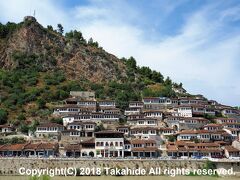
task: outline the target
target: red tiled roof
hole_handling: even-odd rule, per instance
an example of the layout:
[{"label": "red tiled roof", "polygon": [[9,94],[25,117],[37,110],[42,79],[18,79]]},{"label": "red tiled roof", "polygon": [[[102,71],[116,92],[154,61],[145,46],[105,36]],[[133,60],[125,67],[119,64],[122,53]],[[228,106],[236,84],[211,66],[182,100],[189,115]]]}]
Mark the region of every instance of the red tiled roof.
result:
[{"label": "red tiled roof", "polygon": [[131,150],[134,152],[154,152],[158,150],[157,147],[139,147],[137,148],[132,148]]},{"label": "red tiled roof", "polygon": [[63,127],[65,126],[55,123],[43,123],[45,124],[41,124],[37,127]]},{"label": "red tiled roof", "polygon": [[225,146],[224,148],[229,152],[239,152],[240,154],[240,150],[235,148],[236,147],[230,146]]},{"label": "red tiled roof", "polygon": [[69,144],[67,145],[63,148],[67,151],[81,151],[81,145],[79,144]]},{"label": "red tiled roof", "polygon": [[152,139],[146,139],[148,140],[142,139],[134,139],[130,140],[131,144],[140,144],[153,143],[154,143],[155,145],[156,141]]},{"label": "red tiled roof", "polygon": [[91,138],[91,139],[86,140],[80,143],[83,144],[95,144],[95,138]]},{"label": "red tiled roof", "polygon": [[26,144],[13,144],[8,146],[8,151],[22,151],[24,148]]},{"label": "red tiled roof", "polygon": [[38,147],[37,145],[37,149],[56,149],[57,148],[57,144],[49,143],[40,143]]}]

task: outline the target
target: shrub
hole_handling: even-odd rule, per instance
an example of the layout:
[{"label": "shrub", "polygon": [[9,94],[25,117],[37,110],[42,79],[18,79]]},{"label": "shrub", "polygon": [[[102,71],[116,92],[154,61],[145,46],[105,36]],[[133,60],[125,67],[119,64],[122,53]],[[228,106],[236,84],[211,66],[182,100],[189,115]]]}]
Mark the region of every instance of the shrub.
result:
[{"label": "shrub", "polygon": [[46,101],[44,99],[40,98],[37,100],[38,109],[42,109],[45,108],[46,104]]},{"label": "shrub", "polygon": [[0,123],[1,125],[6,123],[7,122],[7,118],[8,114],[7,111],[3,110],[5,109],[0,109]]},{"label": "shrub", "polygon": [[17,119],[21,121],[26,120],[26,118],[24,114],[19,114],[17,118]]}]

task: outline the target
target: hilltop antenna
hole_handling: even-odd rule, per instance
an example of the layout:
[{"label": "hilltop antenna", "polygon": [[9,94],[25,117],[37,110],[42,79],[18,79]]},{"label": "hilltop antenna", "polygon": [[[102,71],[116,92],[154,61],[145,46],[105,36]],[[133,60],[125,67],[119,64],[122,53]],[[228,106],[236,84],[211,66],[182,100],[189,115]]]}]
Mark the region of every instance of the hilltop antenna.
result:
[{"label": "hilltop antenna", "polygon": [[35,18],[36,12],[34,9],[33,17]]}]

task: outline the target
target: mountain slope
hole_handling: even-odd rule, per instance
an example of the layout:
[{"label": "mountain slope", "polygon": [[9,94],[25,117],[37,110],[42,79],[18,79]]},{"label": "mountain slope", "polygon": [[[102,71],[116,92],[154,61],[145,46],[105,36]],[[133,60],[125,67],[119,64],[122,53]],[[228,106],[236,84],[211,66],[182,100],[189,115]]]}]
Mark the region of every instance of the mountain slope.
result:
[{"label": "mountain slope", "polygon": [[33,18],[26,18],[24,22],[20,23],[13,33],[2,41],[0,47],[0,64],[2,68],[9,69],[15,68],[20,64],[19,60],[16,60],[16,56],[18,57],[20,52],[22,56],[36,56],[35,63],[40,64],[44,70],[50,70],[57,67],[65,71],[66,75],[73,79],[85,78],[93,82],[102,82],[112,80],[118,80],[122,77],[126,77],[126,67],[122,61],[101,49],[84,44],[78,43],[73,39],[68,39],[56,32],[43,27]]},{"label": "mountain slope", "polygon": [[0,110],[4,115],[8,114],[8,118],[0,118],[0,124],[6,123],[6,119],[13,124],[18,125],[34,120],[49,119],[51,116],[53,106],[62,102],[61,101],[69,96],[69,91],[74,90],[96,91],[96,98],[103,99],[115,99],[119,107],[123,109],[127,107],[128,101],[135,100],[140,100],[144,96],[166,96],[171,97],[176,96],[172,88],[173,83],[170,78],[164,79],[160,72],[157,72],[147,67],[141,67],[137,66],[136,61],[133,57],[119,59],[113,55],[108,53],[98,46],[97,42],[87,41],[83,38],[81,32],[76,31],[72,31],[63,35],[50,27],[45,28],[37,22],[35,18],[31,17],[27,17],[24,21],[18,24],[12,23],[8,23],[5,25],[0,24]]}]

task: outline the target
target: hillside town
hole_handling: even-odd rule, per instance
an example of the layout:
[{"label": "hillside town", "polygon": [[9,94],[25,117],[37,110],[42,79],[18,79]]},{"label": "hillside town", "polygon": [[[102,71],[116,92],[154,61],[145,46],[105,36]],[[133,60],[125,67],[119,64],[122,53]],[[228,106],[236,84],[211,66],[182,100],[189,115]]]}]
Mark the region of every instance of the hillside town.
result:
[{"label": "hillside town", "polygon": [[[52,113],[53,117],[62,118],[62,123],[54,123],[47,121],[39,124],[34,132],[29,131],[26,142],[22,143],[8,144],[0,145],[0,153],[1,157],[59,157],[80,158],[84,157],[89,158],[166,158],[174,159],[178,158],[185,159],[202,159],[215,158],[240,159],[240,111],[239,109],[221,104],[213,100],[208,100],[201,95],[186,96],[186,89],[180,88],[174,88],[173,90],[180,95],[176,98],[160,97],[145,97],[140,101],[134,101],[128,102],[128,108],[124,109],[118,108],[118,104],[113,100],[95,98],[95,92],[81,91],[71,91],[69,97],[63,101],[62,105],[56,105]],[[17,132],[16,128],[9,124],[0,125],[1,136],[6,138]]]}]

